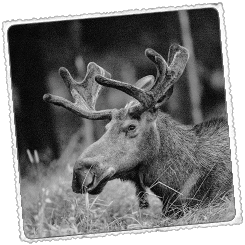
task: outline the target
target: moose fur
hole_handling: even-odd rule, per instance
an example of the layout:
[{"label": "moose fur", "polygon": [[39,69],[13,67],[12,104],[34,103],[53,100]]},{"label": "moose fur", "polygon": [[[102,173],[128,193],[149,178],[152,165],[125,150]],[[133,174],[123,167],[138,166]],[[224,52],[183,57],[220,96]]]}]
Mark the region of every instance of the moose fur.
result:
[{"label": "moose fur", "polygon": [[[211,202],[218,202],[222,196],[229,195],[232,190],[232,177],[229,142],[228,127],[226,117],[218,118],[192,126],[184,126],[175,121],[168,115],[160,112],[157,119],[157,132],[159,136],[159,154],[157,158],[145,163],[137,170],[139,178],[137,181],[131,180],[135,182],[138,193],[140,205],[143,208],[148,207],[148,203],[145,197],[143,189],[147,187],[160,198],[163,204],[163,212],[167,215],[174,212],[181,213],[183,205],[187,207],[197,204],[205,205]],[[147,143],[144,147],[148,147]]]},{"label": "moose fur", "polygon": [[[85,118],[93,120],[104,119],[111,119],[106,126],[106,132],[102,137],[87,148],[77,160],[73,172],[72,188],[74,192],[81,193],[100,194],[107,182],[117,178],[134,182],[140,208],[147,208],[149,204],[145,194],[148,187],[162,202],[164,215],[180,214],[184,207],[189,207],[196,204],[201,205],[218,201],[225,195],[232,193],[232,170],[230,156],[228,125],[226,118],[215,119],[192,126],[181,125],[161,110],[161,105],[171,96],[174,84],[183,72],[189,56],[187,49],[178,45],[171,45],[167,62],[157,53],[151,49],[146,49],[146,56],[155,63],[158,70],[156,79],[152,76],[148,76],[139,80],[135,86],[110,79],[110,74],[94,63],[89,63],[87,74],[82,82],[77,83],[65,68],[60,68],[60,74],[70,90],[75,102],[73,103],[63,98],[48,94],[43,97],[45,101],[61,106]],[[95,104],[102,85],[115,88],[123,91],[136,99],[130,103],[125,108],[100,111],[95,111]]]}]

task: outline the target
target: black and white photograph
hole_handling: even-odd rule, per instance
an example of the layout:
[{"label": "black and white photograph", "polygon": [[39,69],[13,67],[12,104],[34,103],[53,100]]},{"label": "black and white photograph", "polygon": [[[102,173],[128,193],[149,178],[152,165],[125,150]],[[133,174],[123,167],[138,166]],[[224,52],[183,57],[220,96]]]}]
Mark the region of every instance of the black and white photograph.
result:
[{"label": "black and white photograph", "polygon": [[239,189],[238,164],[236,156],[235,134],[233,120],[226,38],[222,3],[204,5],[149,9],[77,16],[6,22],[3,28],[5,39],[5,61],[7,76],[12,144],[16,198],[21,239],[28,242],[61,238],[78,237],[82,239],[104,236],[108,234],[139,233],[147,231],[166,231],[197,226],[204,227],[238,224],[242,221]]}]

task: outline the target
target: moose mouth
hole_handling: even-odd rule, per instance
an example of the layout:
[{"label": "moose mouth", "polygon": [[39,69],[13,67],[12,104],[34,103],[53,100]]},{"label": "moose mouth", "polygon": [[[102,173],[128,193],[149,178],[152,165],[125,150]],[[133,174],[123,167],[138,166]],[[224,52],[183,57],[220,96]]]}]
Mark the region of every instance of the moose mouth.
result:
[{"label": "moose mouth", "polygon": [[[75,188],[76,184],[74,184],[73,192],[80,193],[82,194],[88,192],[89,194],[96,195],[102,192],[103,189],[106,184],[109,180],[112,180],[115,173],[115,172],[114,168],[108,168],[101,176],[97,176],[96,174],[90,172],[86,177],[82,184],[81,188]],[[86,179],[90,181],[89,184],[86,180]],[[84,183],[87,182],[86,184]]]},{"label": "moose mouth", "polygon": [[108,177],[102,178],[97,178],[94,174],[93,177],[92,181],[86,188],[86,190],[89,194],[96,195],[101,193],[103,189],[106,184],[110,179]]}]

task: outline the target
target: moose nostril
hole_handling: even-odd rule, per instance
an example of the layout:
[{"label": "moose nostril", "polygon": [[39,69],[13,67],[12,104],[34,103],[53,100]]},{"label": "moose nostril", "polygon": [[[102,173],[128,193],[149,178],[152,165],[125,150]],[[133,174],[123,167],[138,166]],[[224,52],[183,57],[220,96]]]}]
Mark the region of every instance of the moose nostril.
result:
[{"label": "moose nostril", "polygon": [[[84,193],[86,192],[88,187],[92,185],[94,185],[93,184],[95,177],[94,173],[93,173],[90,171],[92,166],[91,164],[87,167],[89,168],[85,168],[81,169],[81,168],[74,169],[73,175],[72,186],[73,191],[77,193]],[[84,165],[83,166],[84,168]]]},{"label": "moose nostril", "polygon": [[84,163],[83,167],[84,166],[87,170],[90,170],[91,169],[93,165],[90,163]]},{"label": "moose nostril", "polygon": [[80,173],[79,172],[81,171],[77,170],[74,170],[73,173],[73,180],[78,181],[80,180]]}]

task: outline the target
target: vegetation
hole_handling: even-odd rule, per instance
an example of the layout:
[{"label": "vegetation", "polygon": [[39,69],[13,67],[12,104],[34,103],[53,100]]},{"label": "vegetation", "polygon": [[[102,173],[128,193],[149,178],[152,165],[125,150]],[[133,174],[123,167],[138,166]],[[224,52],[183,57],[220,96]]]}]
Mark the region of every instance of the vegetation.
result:
[{"label": "vegetation", "polygon": [[197,207],[184,211],[184,216],[178,219],[173,216],[168,218],[163,215],[161,209],[162,206],[160,200],[149,191],[149,196],[150,208],[142,210],[139,209],[135,189],[131,183],[114,180],[108,183],[102,193],[98,196],[82,195],[73,193],[71,189],[71,183],[72,175],[68,168],[44,175],[40,175],[41,171],[37,171],[39,174],[35,182],[27,180],[22,180],[21,185],[22,208],[25,235],[29,238],[39,238],[57,236],[63,236],[81,234],[85,234],[142,229],[187,225],[228,221],[233,219],[235,214],[234,205],[233,201],[227,199],[222,201],[219,205],[210,203],[211,204],[204,208]]}]

